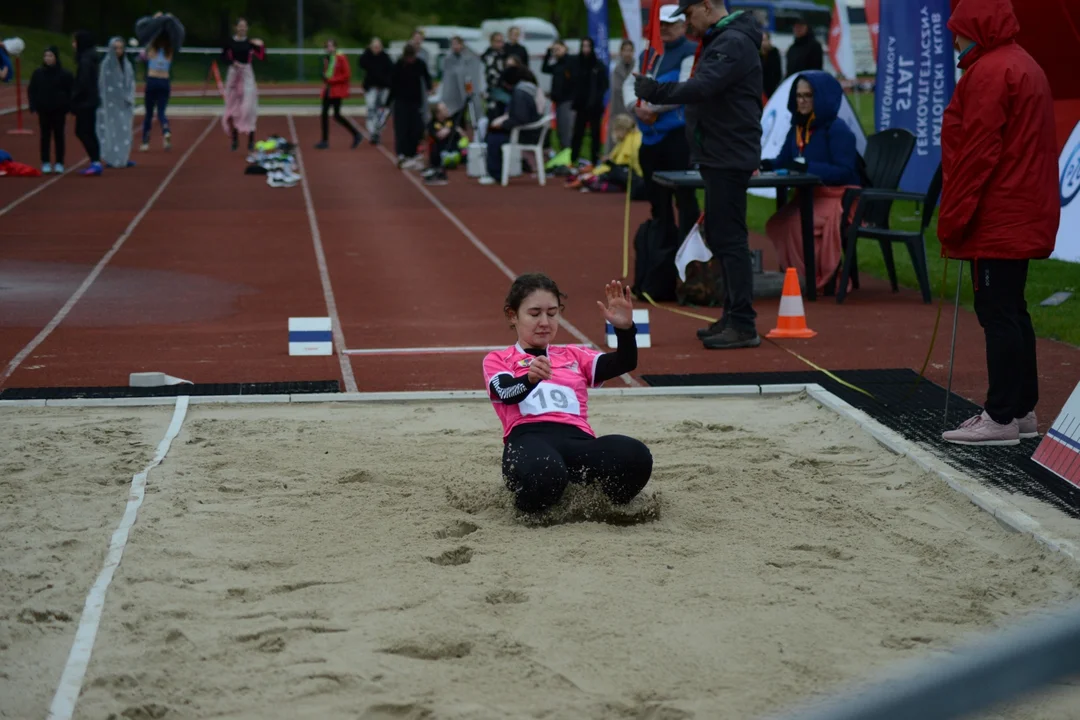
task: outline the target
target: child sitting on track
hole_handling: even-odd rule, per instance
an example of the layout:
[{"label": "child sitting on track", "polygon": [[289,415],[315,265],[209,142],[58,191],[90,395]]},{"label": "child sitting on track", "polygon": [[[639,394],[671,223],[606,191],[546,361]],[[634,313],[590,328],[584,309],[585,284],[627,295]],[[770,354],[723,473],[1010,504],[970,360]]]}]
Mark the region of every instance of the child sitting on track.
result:
[{"label": "child sitting on track", "polygon": [[429,167],[424,171],[425,183],[433,185],[445,185],[448,180],[446,174],[446,166],[451,158],[457,154],[459,158],[460,142],[464,135],[445,103],[440,102],[436,107],[432,119],[428,125],[429,161]]},{"label": "child sitting on track", "polygon": [[482,364],[486,385],[495,410],[503,426],[503,475],[507,488],[515,494],[515,506],[523,512],[538,513],[558,503],[568,483],[596,483],[615,504],[625,504],[637,496],[650,479],[653,462],[650,450],[640,441],[620,434],[597,437],[587,419],[588,389],[635,369],[637,361],[636,331],[629,289],[616,280],[606,286],[607,305],[598,302],[606,320],[614,326],[618,344],[616,352],[602,353],[585,347],[552,345],[559,327],[563,296],[554,281],[542,274],[520,275],[512,284],[503,310],[519,341],[506,349],[489,353]]}]

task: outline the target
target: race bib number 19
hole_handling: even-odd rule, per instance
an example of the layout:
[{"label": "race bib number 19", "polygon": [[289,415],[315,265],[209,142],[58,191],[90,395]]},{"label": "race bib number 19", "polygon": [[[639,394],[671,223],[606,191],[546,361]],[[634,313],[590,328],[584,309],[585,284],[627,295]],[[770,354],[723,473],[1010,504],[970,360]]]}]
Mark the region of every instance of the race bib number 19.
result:
[{"label": "race bib number 19", "polygon": [[580,415],[581,411],[579,402],[575,392],[571,388],[543,380],[518,406],[523,415],[540,415],[548,413],[557,412]]}]

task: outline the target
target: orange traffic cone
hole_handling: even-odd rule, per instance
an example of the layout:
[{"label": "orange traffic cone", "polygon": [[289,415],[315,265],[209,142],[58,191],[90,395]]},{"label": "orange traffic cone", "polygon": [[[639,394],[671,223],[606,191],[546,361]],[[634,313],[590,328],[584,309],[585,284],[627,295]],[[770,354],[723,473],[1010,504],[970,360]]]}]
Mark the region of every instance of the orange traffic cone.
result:
[{"label": "orange traffic cone", "polygon": [[802,339],[814,337],[817,333],[807,327],[800,285],[797,273],[794,268],[789,267],[786,272],[779,312],[777,327],[767,334],[766,338],[791,338]]}]

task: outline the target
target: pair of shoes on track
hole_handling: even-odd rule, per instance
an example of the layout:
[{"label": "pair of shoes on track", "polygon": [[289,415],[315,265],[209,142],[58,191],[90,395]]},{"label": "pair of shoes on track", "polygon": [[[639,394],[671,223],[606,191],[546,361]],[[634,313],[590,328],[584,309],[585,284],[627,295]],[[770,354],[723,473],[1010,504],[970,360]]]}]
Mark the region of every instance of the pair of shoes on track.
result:
[{"label": "pair of shoes on track", "polygon": [[705,328],[698,329],[697,335],[706,349],[733,349],[758,347],[761,343],[761,339],[756,330],[741,330],[731,327],[727,327],[726,322],[722,319]]},{"label": "pair of shoes on track", "polygon": [[65,170],[63,163],[52,164],[47,162],[42,164],[41,173],[46,174],[54,173],[57,174],[63,174]]}]

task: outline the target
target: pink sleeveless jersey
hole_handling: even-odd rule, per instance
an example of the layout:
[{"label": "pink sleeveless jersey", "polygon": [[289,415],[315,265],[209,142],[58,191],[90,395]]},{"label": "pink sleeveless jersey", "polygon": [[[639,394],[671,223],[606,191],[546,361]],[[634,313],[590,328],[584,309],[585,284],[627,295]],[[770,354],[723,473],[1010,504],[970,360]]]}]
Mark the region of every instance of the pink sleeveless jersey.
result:
[{"label": "pink sleeveless jersey", "polygon": [[[516,425],[534,422],[563,422],[579,428],[591,435],[596,436],[587,419],[588,388],[595,386],[593,380],[600,352],[579,346],[549,346],[546,352],[552,368],[552,377],[536,386],[524,400],[516,404],[505,404],[496,398],[492,401],[496,413],[502,423],[504,440]],[[520,345],[516,344],[506,349],[489,353],[483,361],[484,382],[490,393],[491,379],[497,375],[506,375],[513,379],[526,375],[529,365],[534,357],[524,352]]]}]

